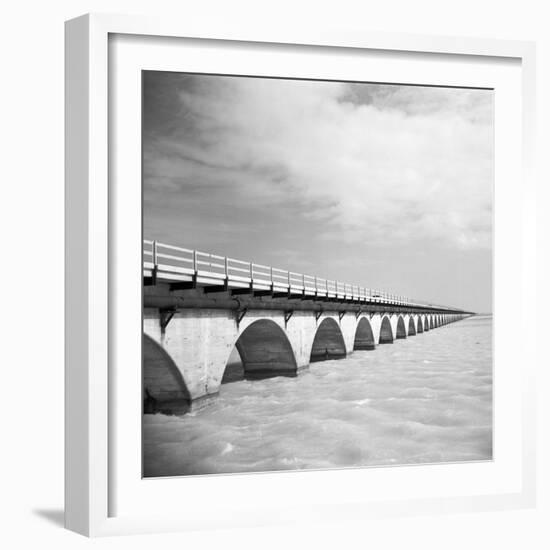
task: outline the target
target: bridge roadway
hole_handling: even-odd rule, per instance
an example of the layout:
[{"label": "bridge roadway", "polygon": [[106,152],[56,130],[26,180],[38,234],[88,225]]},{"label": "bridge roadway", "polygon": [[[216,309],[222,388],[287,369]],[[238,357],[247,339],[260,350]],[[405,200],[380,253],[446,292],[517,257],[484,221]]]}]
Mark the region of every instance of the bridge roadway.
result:
[{"label": "bridge roadway", "polygon": [[311,362],[345,357],[355,350],[374,350],[378,344],[389,344],[460,320],[473,314],[456,308],[437,305],[341,282],[328,280],[261,265],[144,240],[143,257],[143,332],[144,412],[183,413],[201,408],[211,402],[219,393],[231,352],[236,345],[243,365],[244,375],[248,379],[278,376],[295,376],[307,369]]}]

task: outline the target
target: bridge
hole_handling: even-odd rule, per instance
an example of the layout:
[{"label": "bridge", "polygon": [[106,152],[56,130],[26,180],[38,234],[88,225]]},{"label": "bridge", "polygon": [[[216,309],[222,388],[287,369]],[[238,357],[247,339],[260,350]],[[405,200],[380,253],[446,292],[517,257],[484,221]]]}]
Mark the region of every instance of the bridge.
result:
[{"label": "bridge", "polygon": [[433,304],[359,286],[144,239],[143,246],[143,382],[144,412],[163,412],[167,414],[180,414],[203,407],[218,396],[232,350],[237,347],[245,378],[254,379],[278,376],[297,376],[313,362],[346,357],[355,350],[374,350],[377,346],[414,336],[460,320],[473,314],[458,308]]}]

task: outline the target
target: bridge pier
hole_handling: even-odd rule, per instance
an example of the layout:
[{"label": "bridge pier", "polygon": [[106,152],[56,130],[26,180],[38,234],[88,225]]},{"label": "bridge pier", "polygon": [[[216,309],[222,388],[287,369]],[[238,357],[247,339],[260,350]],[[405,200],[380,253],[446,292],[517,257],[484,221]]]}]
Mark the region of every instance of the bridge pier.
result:
[{"label": "bridge pier", "polygon": [[169,414],[181,414],[202,408],[215,400],[220,390],[229,358],[234,347],[238,350],[245,378],[254,379],[278,376],[295,376],[306,371],[312,362],[344,358],[356,350],[374,350],[378,344],[393,343],[396,339],[407,338],[463,317],[443,315],[438,322],[436,316],[423,313],[381,311],[369,313],[342,309],[339,304],[324,304],[325,311],[318,312],[314,304],[298,309],[290,309],[293,304],[286,300],[279,301],[266,299],[255,302],[254,308],[224,309],[223,305],[230,302],[225,294],[213,307],[200,307],[201,295],[193,290],[191,306],[170,310],[165,307],[166,301],[160,300],[161,307],[146,307],[144,311],[143,366],[144,412],[161,412]]},{"label": "bridge pier", "polygon": [[[222,310],[187,310],[183,309],[174,314],[164,328],[160,310],[144,310],[144,333],[166,352],[177,369],[181,378],[179,382],[181,389],[179,395],[180,400],[187,401],[190,408],[200,408],[219,392],[219,389],[228,358],[235,342],[237,331],[234,319],[230,312]],[[150,392],[152,397],[162,404],[170,393],[169,380],[163,379],[161,387],[157,389],[156,393]],[[159,365],[144,363],[144,380],[154,378]]]}]

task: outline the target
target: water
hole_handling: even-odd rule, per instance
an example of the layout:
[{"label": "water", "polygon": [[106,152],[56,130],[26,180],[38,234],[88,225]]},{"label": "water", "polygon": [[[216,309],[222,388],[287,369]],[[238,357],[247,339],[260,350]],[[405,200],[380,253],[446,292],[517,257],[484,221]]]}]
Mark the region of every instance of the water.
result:
[{"label": "water", "polygon": [[491,316],[471,318],[387,345],[378,346],[375,351],[357,351],[345,359],[313,363],[306,374],[296,378],[276,378],[258,381],[238,381],[222,386],[219,400],[212,406],[195,414],[178,417],[157,414],[144,416],[144,476],[158,476],[305,469],[336,468],[492,459],[492,401]]}]

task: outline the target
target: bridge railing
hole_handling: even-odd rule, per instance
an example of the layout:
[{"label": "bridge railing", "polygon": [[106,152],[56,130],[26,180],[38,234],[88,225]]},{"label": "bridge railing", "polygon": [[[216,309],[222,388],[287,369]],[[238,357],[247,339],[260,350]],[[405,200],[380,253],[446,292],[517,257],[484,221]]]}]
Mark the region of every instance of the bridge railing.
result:
[{"label": "bridge railing", "polygon": [[298,291],[308,295],[400,305],[426,307],[443,310],[456,310],[456,309],[424,302],[382,291],[372,289],[339,281],[322,278],[264,265],[172,245],[152,240],[143,240],[143,271],[146,276],[154,273],[158,278],[171,281],[187,281],[194,277],[204,279],[209,284],[215,284],[215,281],[232,283],[236,285],[253,285],[258,288],[269,288],[275,291]]}]

